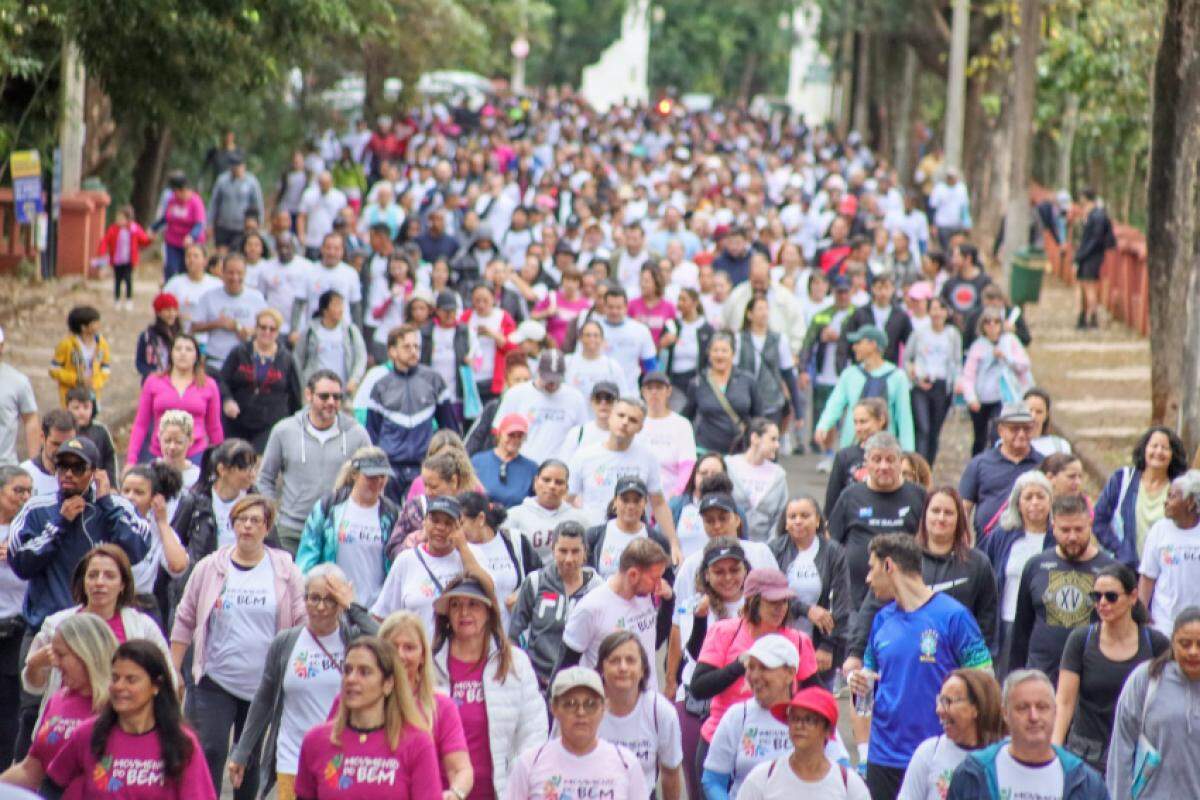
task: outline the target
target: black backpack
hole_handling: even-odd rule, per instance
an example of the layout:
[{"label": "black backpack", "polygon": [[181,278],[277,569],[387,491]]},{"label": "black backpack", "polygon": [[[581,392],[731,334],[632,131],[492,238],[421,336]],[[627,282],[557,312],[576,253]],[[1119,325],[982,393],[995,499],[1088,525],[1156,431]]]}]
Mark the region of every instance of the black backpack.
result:
[{"label": "black backpack", "polygon": [[886,400],[888,393],[887,384],[891,374],[895,371],[894,368],[880,375],[876,376],[871,375],[867,370],[860,365],[856,366],[863,374],[865,381],[859,400],[876,397]]}]

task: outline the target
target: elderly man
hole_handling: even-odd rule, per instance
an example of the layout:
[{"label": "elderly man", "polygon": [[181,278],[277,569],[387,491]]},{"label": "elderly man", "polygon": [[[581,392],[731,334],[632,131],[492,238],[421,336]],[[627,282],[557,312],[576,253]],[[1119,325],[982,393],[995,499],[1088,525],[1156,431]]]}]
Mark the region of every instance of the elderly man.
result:
[{"label": "elderly man", "polygon": [[1031,446],[1031,435],[1034,419],[1024,401],[1004,405],[996,422],[1000,441],[999,447],[989,447],[971,459],[960,478],[959,490],[969,515],[973,513],[973,523],[977,538],[987,535],[997,527],[1001,511],[1015,481],[1023,473],[1038,467],[1044,457]]},{"label": "elderly man", "polygon": [[334,222],[348,202],[343,192],[333,186],[332,176],[327,170],[319,174],[315,185],[310,185],[302,194],[299,211],[296,222],[297,235],[305,249],[305,257],[314,261],[320,257],[324,239],[333,229]]},{"label": "elderly man", "polygon": [[905,482],[902,476],[900,462],[903,451],[895,437],[884,431],[870,437],[864,445],[867,480],[850,485],[844,490],[829,514],[828,526],[830,538],[845,547],[852,588],[852,602],[855,609],[861,607],[866,591],[865,577],[867,573],[868,549],[872,539],[881,534],[902,532],[915,535],[925,500],[925,491],[919,485]]},{"label": "elderly man", "polygon": [[947,795],[947,800],[1000,800],[1004,798],[1037,798],[1041,800],[1107,800],[1109,794],[1101,777],[1077,756],[1062,747],[1051,744],[1056,708],[1054,687],[1044,674],[1036,670],[1016,670],[1005,678],[1002,697],[1003,715],[1010,738],[969,754],[953,773]]},{"label": "elderly man", "polygon": [[806,328],[803,311],[793,292],[770,280],[770,264],[766,256],[756,252],[751,255],[747,280],[735,286],[724,306],[722,313],[723,322],[728,329],[737,331],[742,328],[746,308],[751,298],[757,294],[763,294],[767,297],[769,308],[769,328],[784,337],[793,354],[798,353],[804,345]]},{"label": "elderly man", "polygon": [[851,345],[856,363],[845,368],[841,373],[816,425],[817,440],[825,439],[829,446],[839,439],[833,428],[840,425],[840,447],[850,446],[854,441],[853,408],[863,398],[877,397],[885,400],[888,406],[891,430],[905,450],[914,450],[915,438],[911,406],[911,384],[906,373],[884,359],[889,337],[875,325],[865,325],[847,337]]}]

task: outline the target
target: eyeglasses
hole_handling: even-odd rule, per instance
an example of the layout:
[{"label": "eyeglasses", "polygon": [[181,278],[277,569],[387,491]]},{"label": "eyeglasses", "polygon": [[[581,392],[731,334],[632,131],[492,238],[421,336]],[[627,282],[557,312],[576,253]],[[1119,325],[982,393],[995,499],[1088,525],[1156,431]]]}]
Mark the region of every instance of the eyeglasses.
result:
[{"label": "eyeglasses", "polygon": [[827,722],[825,718],[817,715],[807,714],[802,716],[798,715],[789,715],[788,720],[788,725],[800,728],[811,728]]},{"label": "eyeglasses", "polygon": [[580,713],[589,714],[594,713],[602,707],[603,703],[599,698],[589,697],[584,699],[567,699],[556,701],[558,705],[564,712],[576,714]]},{"label": "eyeglasses", "polygon": [[314,395],[319,401],[326,402],[331,401],[340,402],[344,397],[343,393],[337,392],[319,392]]},{"label": "eyeglasses", "polygon": [[325,605],[333,606],[337,605],[337,601],[330,595],[306,594],[305,599],[306,603],[317,607]]},{"label": "eyeglasses", "polygon": [[260,515],[242,514],[232,519],[231,521],[233,525],[249,525],[254,526],[265,525],[266,520],[264,516]]},{"label": "eyeglasses", "polygon": [[967,698],[963,697],[952,697],[941,695],[936,697],[936,704],[938,708],[947,709],[958,703],[968,702]]},{"label": "eyeglasses", "polygon": [[271,326],[259,324],[256,329],[266,332],[276,332],[279,330],[278,326]]},{"label": "eyeglasses", "polygon": [[54,464],[58,473],[70,472],[77,476],[82,475],[90,469],[89,465],[81,461],[61,461]]},{"label": "eyeglasses", "polygon": [[1110,604],[1116,603],[1120,599],[1121,595],[1118,591],[1090,591],[1089,596],[1093,603],[1099,603],[1101,598]]}]

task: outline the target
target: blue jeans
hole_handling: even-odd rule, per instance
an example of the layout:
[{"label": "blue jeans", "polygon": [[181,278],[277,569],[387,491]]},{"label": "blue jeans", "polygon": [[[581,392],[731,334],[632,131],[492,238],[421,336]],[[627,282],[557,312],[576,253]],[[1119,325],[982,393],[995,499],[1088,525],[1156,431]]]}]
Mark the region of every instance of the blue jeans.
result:
[{"label": "blue jeans", "polygon": [[169,244],[164,244],[164,283],[176,275],[185,272],[185,249],[181,247],[176,247]]}]

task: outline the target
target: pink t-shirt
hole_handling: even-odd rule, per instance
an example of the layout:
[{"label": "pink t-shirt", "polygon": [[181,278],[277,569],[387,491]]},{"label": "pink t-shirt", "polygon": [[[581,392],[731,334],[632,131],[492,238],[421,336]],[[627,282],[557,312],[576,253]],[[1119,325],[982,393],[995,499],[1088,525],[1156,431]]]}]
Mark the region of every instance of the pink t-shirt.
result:
[{"label": "pink t-shirt", "polygon": [[[434,694],[434,717],[431,733],[436,749],[443,790],[450,789],[449,777],[444,768],[444,757],[451,753],[468,751],[467,743],[457,706],[449,696],[439,692]],[[340,705],[340,692],[335,698],[327,720],[332,721],[338,712]]]},{"label": "pink t-shirt", "polygon": [[556,291],[537,303],[533,310],[539,312],[553,308],[553,313],[544,320],[547,333],[560,348],[564,346],[565,336],[572,322],[590,307],[591,301],[581,295],[576,300],[567,300],[562,291]]},{"label": "pink t-shirt", "polygon": [[106,621],[118,642],[123,643],[127,640],[127,636],[120,613],[119,611]]},{"label": "pink t-shirt", "polygon": [[649,306],[641,296],[630,302],[628,308],[628,316],[646,325],[650,330],[654,342],[657,346],[667,320],[675,318],[676,314],[676,307],[669,301],[662,297],[653,307]]},{"label": "pink t-shirt", "polygon": [[54,694],[47,703],[42,717],[41,724],[34,738],[28,754],[37,759],[44,768],[52,762],[54,758],[64,747],[80,725],[94,716],[91,696],[80,694],[69,689],[64,688]]},{"label": "pink t-shirt", "polygon": [[517,759],[509,777],[506,800],[642,800],[653,795],[653,786],[647,786],[638,758],[629,750],[601,739],[593,750],[585,756],[578,756],[566,750],[560,739],[556,738],[539,747],[528,750]]},{"label": "pink t-shirt", "polygon": [[429,734],[410,726],[403,731],[395,750],[389,745],[386,728],[362,734],[349,729],[343,730],[341,746],[331,742],[333,723],[325,723],[310,730],[302,741],[295,784],[296,796],[321,800],[440,800],[442,792],[438,776],[438,761],[433,741]]},{"label": "pink t-shirt", "polygon": [[448,655],[448,668],[450,683],[450,698],[456,704],[464,731],[470,760],[474,771],[475,781],[467,800],[490,800],[494,797],[493,776],[493,764],[490,749],[488,722],[483,683],[485,662],[469,663]]},{"label": "pink t-shirt", "polygon": [[[697,662],[719,668],[727,666],[748,650],[755,640],[751,633],[749,625],[742,618],[722,619],[708,629]],[[702,726],[701,733],[704,740],[710,742],[724,712],[733,705],[751,697],[752,693],[743,676],[742,677],[712,699],[709,715]],[[796,675],[797,681],[803,681],[817,671],[814,648],[809,637],[803,633],[789,628],[774,631],[784,636],[796,645],[800,654],[800,660]]]},{"label": "pink t-shirt", "polygon": [[201,746],[189,728],[182,729],[192,744],[192,754],[177,781],[166,778],[157,732],[153,730],[141,735],[128,734],[115,725],[110,732],[103,756],[99,760],[93,755],[90,745],[95,720],[89,720],[80,725],[48,767],[47,776],[58,785],[80,793],[74,796],[87,800],[216,800],[216,795]]}]

